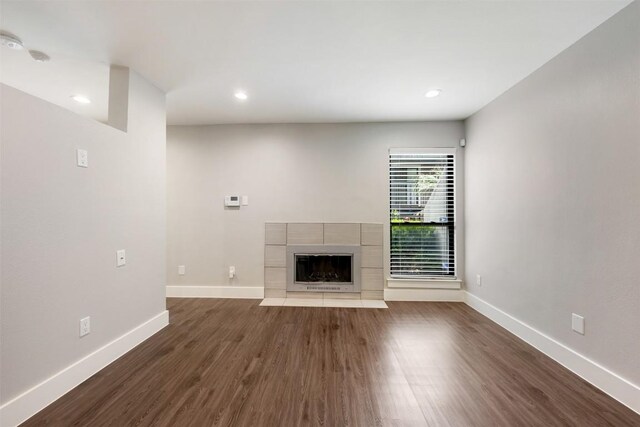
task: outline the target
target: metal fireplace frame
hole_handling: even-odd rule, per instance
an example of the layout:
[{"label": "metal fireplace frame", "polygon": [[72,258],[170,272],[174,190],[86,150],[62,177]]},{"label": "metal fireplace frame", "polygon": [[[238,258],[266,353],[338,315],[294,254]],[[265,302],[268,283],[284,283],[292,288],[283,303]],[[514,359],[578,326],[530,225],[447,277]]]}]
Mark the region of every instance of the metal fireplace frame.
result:
[{"label": "metal fireplace frame", "polygon": [[[287,291],[312,292],[361,292],[361,247],[358,245],[288,245],[286,257],[287,279]],[[295,268],[296,264],[295,259],[295,254],[304,255],[323,255],[327,254],[340,255],[351,255],[351,282],[295,282]]]}]

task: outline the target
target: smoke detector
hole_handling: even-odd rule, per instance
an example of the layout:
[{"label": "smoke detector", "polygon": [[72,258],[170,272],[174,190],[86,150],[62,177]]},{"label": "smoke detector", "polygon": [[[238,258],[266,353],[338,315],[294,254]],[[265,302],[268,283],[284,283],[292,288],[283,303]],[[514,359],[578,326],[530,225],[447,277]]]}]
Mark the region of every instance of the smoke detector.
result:
[{"label": "smoke detector", "polygon": [[2,45],[15,50],[19,50],[23,49],[23,44],[21,40],[15,36],[10,34],[4,33],[0,33],[0,38]]},{"label": "smoke detector", "polygon": [[29,53],[34,60],[38,62],[46,62],[50,60],[50,57],[46,54],[40,51],[33,50],[29,50]]}]

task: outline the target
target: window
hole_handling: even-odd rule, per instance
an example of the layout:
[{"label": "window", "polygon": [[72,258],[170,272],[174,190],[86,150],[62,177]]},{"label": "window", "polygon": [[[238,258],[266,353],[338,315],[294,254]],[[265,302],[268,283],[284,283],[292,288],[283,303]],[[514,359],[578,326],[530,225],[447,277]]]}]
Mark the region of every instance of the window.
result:
[{"label": "window", "polygon": [[390,272],[392,277],[455,277],[455,166],[454,149],[406,149],[400,150],[392,149],[389,156],[390,170],[390,230],[391,234],[390,257]]}]

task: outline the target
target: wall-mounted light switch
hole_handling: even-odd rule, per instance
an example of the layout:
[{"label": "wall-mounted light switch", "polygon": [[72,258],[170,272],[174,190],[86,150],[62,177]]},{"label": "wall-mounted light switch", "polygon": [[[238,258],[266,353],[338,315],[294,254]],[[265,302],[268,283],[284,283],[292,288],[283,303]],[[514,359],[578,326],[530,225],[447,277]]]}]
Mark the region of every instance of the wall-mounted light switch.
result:
[{"label": "wall-mounted light switch", "polygon": [[87,150],[81,149],[77,149],[76,155],[77,159],[77,166],[79,167],[88,168],[88,154]]},{"label": "wall-mounted light switch", "polygon": [[126,265],[126,253],[124,249],[120,250],[117,250],[116,254],[117,258],[117,262],[116,266],[119,267]]},{"label": "wall-mounted light switch", "polygon": [[249,205],[249,201],[248,196],[242,196],[242,206],[247,206]]},{"label": "wall-mounted light switch", "polygon": [[179,265],[178,268],[178,275],[185,275],[186,270],[185,265]]},{"label": "wall-mounted light switch", "polygon": [[479,274],[477,274],[476,277],[476,285],[481,287],[482,285],[482,276]]}]

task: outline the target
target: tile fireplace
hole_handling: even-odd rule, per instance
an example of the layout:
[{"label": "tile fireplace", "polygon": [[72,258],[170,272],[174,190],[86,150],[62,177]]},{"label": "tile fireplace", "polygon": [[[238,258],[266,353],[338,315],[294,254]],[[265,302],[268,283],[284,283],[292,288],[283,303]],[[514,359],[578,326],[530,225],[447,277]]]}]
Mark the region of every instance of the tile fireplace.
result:
[{"label": "tile fireplace", "polygon": [[265,227],[264,274],[265,298],[345,299],[383,299],[384,280],[383,253],[384,232],[382,224],[370,223],[284,223],[267,222]]}]

